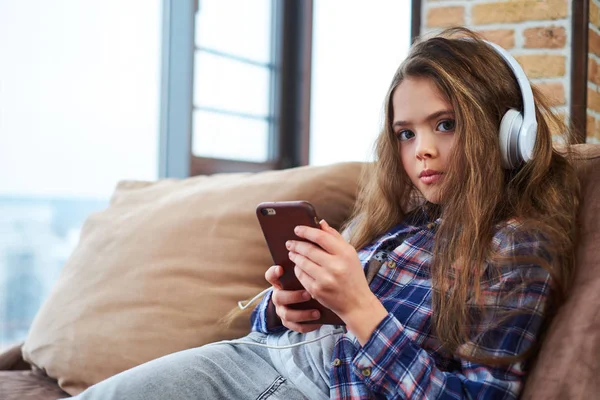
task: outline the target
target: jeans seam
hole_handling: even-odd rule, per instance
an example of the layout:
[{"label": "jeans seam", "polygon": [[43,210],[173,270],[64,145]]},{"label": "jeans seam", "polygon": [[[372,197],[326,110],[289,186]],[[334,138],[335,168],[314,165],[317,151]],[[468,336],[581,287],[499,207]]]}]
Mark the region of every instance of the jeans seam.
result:
[{"label": "jeans seam", "polygon": [[274,393],[286,380],[286,379],[281,376],[278,376],[272,384],[262,393],[258,396],[256,400],[262,400],[266,399]]}]

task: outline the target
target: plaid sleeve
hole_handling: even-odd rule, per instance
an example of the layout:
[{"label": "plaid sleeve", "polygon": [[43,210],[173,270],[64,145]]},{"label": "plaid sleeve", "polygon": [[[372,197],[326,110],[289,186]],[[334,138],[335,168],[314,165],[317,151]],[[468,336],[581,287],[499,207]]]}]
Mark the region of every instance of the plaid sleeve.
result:
[{"label": "plaid sleeve", "polygon": [[[370,339],[352,361],[355,372],[373,392],[384,394],[387,399],[409,398],[414,399],[426,398],[432,399],[493,398],[509,399],[518,398],[525,375],[522,361],[501,365],[487,365],[459,359],[460,367],[453,371],[441,371],[427,352],[419,347],[405,332],[401,323],[390,313],[378,326]],[[512,356],[521,354],[532,346],[542,325],[546,301],[550,292],[550,274],[538,264],[530,264],[532,258],[521,264],[515,256],[538,256],[547,261],[551,261],[539,240],[510,226],[495,235],[494,243],[499,254],[514,259],[510,265],[488,266],[496,271],[482,281],[483,312],[475,313],[471,340],[460,347],[463,354],[473,355],[481,352],[493,356]]]},{"label": "plaid sleeve", "polygon": [[260,302],[254,309],[251,315],[251,330],[264,333],[268,333],[267,322],[267,308],[272,296],[272,288],[264,294]]},{"label": "plaid sleeve", "polygon": [[273,293],[272,288],[264,294],[260,302],[253,311],[251,315],[251,330],[263,333],[272,333],[282,331],[288,328],[281,326],[270,329],[267,326],[267,310]]}]

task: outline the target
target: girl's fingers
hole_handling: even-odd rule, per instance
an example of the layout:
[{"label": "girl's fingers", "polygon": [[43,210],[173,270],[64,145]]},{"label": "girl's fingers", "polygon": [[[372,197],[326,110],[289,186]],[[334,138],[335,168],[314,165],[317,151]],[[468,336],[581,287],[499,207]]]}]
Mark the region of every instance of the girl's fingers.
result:
[{"label": "girl's fingers", "polygon": [[[316,324],[304,323],[317,320],[320,316],[320,312],[316,309],[298,310],[287,307],[285,304],[293,304],[299,302],[303,302],[310,299],[310,295],[305,290],[292,291],[274,290],[272,300],[276,308],[276,312],[285,327],[294,331],[306,333],[319,328],[322,324]],[[299,299],[302,301],[297,301]]]},{"label": "girl's fingers", "polygon": [[324,229],[313,228],[306,226],[297,226],[294,231],[296,235],[318,245],[329,254],[338,254],[343,248],[342,246],[346,244],[346,241],[332,228],[328,226]]},{"label": "girl's fingers", "polygon": [[310,293],[314,294],[313,287],[315,282],[321,273],[323,272],[321,267],[315,264],[309,260],[298,254],[294,253],[290,253],[290,259],[296,264],[294,268],[294,272],[296,276],[304,288]]},{"label": "girl's fingers", "polygon": [[329,254],[319,247],[312,243],[303,241],[295,241],[290,240],[286,244],[287,249],[291,252],[299,254],[308,259],[319,265],[324,265],[327,261],[331,254]]},{"label": "girl's fingers", "polygon": [[265,278],[272,286],[277,288],[281,288],[281,285],[279,280],[280,278],[283,274],[283,269],[282,267],[278,265],[274,265],[269,268],[265,273]]},{"label": "girl's fingers", "polygon": [[277,306],[283,306],[291,304],[295,304],[305,302],[311,299],[310,295],[307,291],[303,290],[276,290],[273,292],[272,299],[273,303]]},{"label": "girl's fingers", "polygon": [[294,323],[298,324],[302,322],[308,322],[317,320],[320,316],[319,311],[315,309],[303,310],[297,310],[289,308],[290,307],[281,306],[276,308],[277,314],[282,320],[283,322],[290,323]]}]

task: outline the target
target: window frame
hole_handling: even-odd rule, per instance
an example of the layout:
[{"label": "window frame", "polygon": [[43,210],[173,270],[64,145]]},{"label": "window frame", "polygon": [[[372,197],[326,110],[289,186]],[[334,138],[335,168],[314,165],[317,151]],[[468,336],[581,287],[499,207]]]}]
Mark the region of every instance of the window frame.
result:
[{"label": "window frame", "polygon": [[[193,156],[191,146],[192,140],[193,86],[195,43],[195,16],[202,4],[200,0],[163,0],[163,32],[159,166],[159,177],[182,177],[227,172],[257,172],[267,170],[290,168],[309,164],[311,75],[313,20],[313,0],[272,0],[274,13],[272,37],[274,41],[273,63],[275,67],[271,82],[272,116],[269,148],[270,162],[254,162]],[[411,42],[418,36],[421,26],[421,0],[411,0]]]},{"label": "window frame", "polygon": [[198,0],[163,0],[161,67],[159,154],[159,178],[183,178],[189,176],[190,169],[192,114],[193,99],[194,47],[194,21],[198,5]]},{"label": "window frame", "polygon": [[570,105],[569,114],[570,128],[573,133],[573,144],[581,144],[586,142],[587,134],[586,130],[587,102],[588,61],[589,7],[589,1],[573,1],[571,5],[571,25],[572,37],[571,41],[570,80]]},{"label": "window frame", "polygon": [[308,164],[310,92],[310,76],[312,33],[312,11],[313,1],[273,0],[273,71],[271,79],[271,129],[268,153],[270,161],[257,162],[193,156],[191,147],[192,139],[194,56],[197,48],[194,42],[195,26],[195,16],[201,6],[197,0],[163,0],[163,37],[161,89],[161,105],[159,178],[172,177],[181,178],[194,175],[244,171],[253,172],[294,167]]}]

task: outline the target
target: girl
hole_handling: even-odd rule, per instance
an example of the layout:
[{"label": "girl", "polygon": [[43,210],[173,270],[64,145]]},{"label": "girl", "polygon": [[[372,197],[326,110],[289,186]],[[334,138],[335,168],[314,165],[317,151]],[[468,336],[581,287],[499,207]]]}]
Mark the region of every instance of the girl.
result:
[{"label": "girl", "polygon": [[[398,68],[386,97],[384,126],[377,140],[377,156],[357,201],[355,212],[347,230],[350,242],[322,220],[322,230],[297,226],[297,235],[313,243],[288,241],[289,257],[296,265],[295,271],[306,290],[285,292],[280,286],[281,267],[273,266],[264,275],[273,287],[252,314],[253,332],[238,344],[219,343],[176,353],[134,368],[89,388],[78,399],[169,399],[215,398],[238,399],[284,399],[517,398],[540,340],[543,328],[566,293],[571,278],[578,189],[577,179],[565,155],[552,148],[552,137],[567,130],[537,90],[533,90],[534,105],[527,96],[528,86],[519,86],[518,74],[500,52],[468,30],[456,28],[414,44],[406,60]],[[312,298],[336,312],[346,324],[344,330],[307,323],[319,317],[316,310],[294,310],[288,306]],[[519,138],[506,133],[506,124],[519,124],[521,109],[532,129]],[[324,339],[293,348],[263,348],[252,344],[281,346],[319,337],[329,332]]]}]

